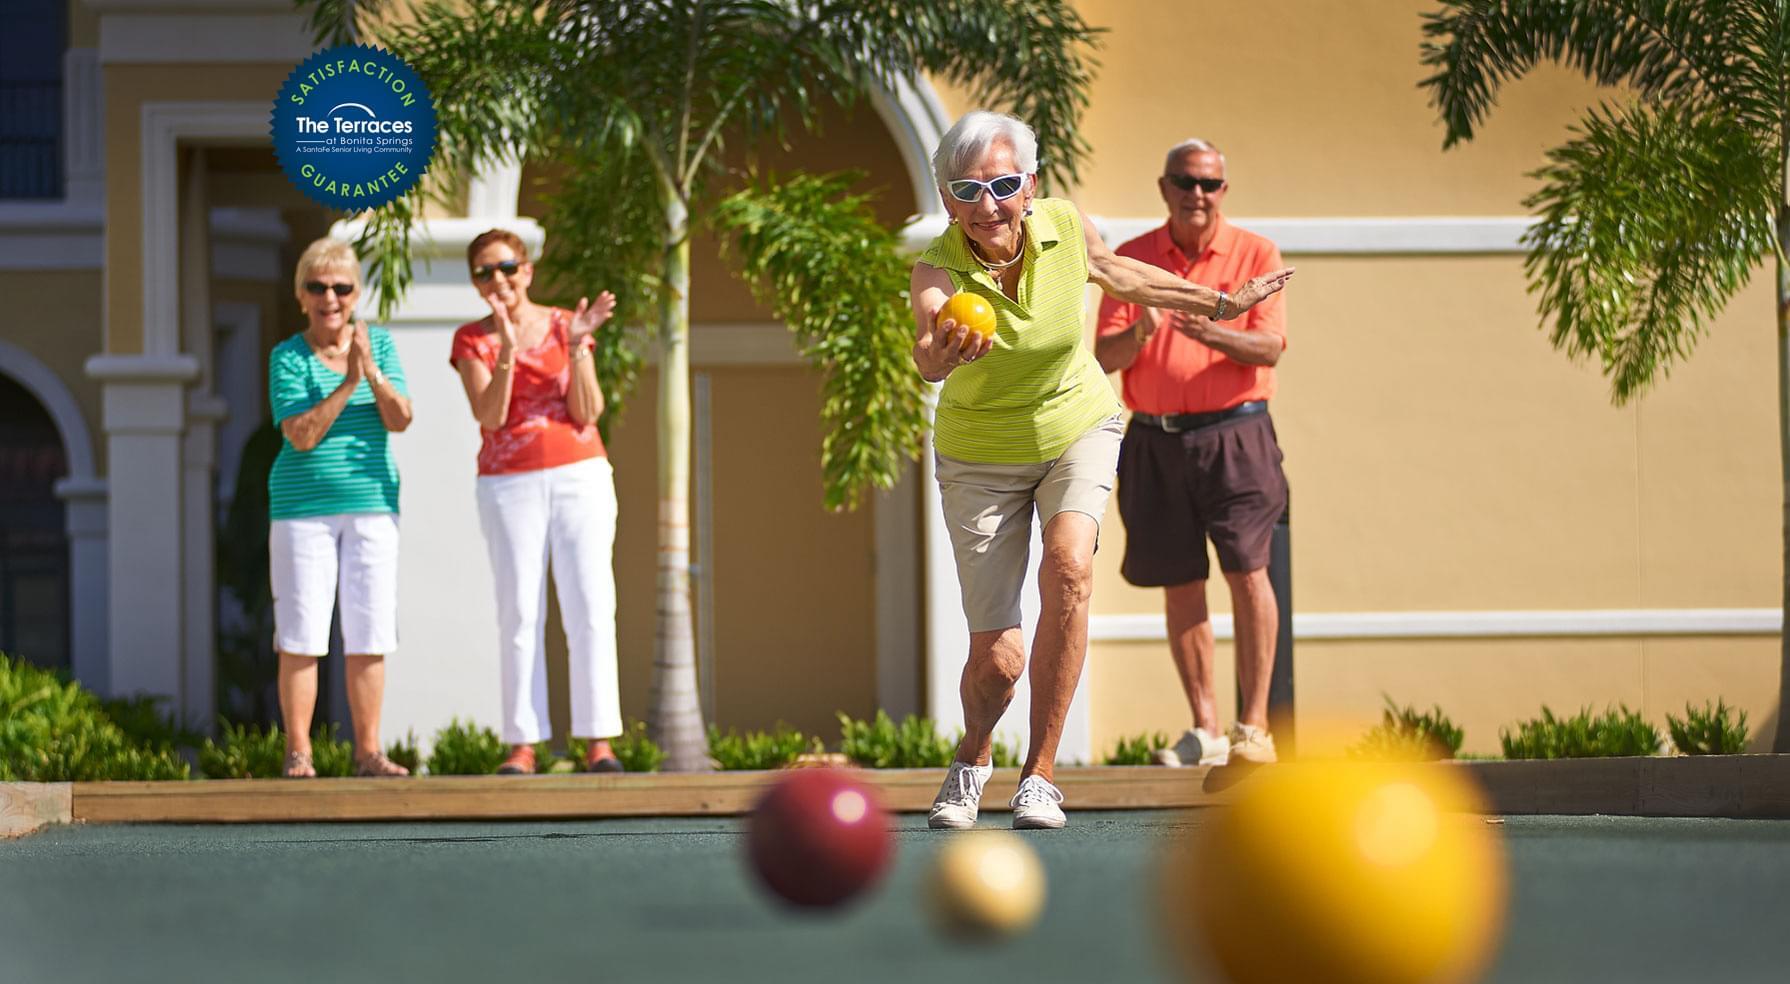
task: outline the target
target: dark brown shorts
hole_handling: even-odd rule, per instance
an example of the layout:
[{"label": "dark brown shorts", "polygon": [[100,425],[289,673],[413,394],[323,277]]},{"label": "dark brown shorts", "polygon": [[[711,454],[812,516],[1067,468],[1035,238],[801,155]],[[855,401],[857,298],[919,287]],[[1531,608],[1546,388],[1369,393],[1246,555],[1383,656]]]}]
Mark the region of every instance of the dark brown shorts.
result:
[{"label": "dark brown shorts", "polygon": [[1273,528],[1287,509],[1288,488],[1281,466],[1282,458],[1270,416],[1265,412],[1238,417],[1195,430],[1174,433],[1134,420],[1129,424],[1120,449],[1117,499],[1127,536],[1121,574],[1132,584],[1146,587],[1173,586],[1210,577],[1205,540],[1210,538],[1225,572],[1242,573],[1268,566]]}]

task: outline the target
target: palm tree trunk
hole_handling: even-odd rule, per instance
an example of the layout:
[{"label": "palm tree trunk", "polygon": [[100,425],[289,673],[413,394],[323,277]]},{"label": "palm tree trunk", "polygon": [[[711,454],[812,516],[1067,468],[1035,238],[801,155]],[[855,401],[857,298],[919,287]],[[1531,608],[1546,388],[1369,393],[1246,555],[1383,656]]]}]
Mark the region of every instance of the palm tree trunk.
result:
[{"label": "palm tree trunk", "polygon": [[667,755],[663,767],[669,771],[698,771],[709,767],[705,730],[698,692],[691,599],[689,490],[691,438],[689,376],[689,252],[687,207],[668,181],[665,188],[665,278],[661,317],[658,403],[658,565],[653,687],[648,721],[650,734]]},{"label": "palm tree trunk", "polygon": [[1790,201],[1780,205],[1777,224],[1777,359],[1779,375],[1778,409],[1779,413],[1781,478],[1783,489],[1783,534],[1784,544],[1782,576],[1784,618],[1780,630],[1780,681],[1776,732],[1771,750],[1780,753],[1790,752],[1790,266],[1785,259],[1790,247]]}]

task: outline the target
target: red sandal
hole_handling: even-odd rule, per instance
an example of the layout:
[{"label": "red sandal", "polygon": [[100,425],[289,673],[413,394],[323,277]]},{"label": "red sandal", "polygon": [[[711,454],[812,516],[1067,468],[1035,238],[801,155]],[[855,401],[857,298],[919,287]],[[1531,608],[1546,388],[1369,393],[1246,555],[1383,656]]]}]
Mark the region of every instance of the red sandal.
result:
[{"label": "red sandal", "polygon": [[496,773],[502,775],[523,775],[535,773],[536,760],[533,747],[529,745],[515,745],[501,764],[496,768]]}]

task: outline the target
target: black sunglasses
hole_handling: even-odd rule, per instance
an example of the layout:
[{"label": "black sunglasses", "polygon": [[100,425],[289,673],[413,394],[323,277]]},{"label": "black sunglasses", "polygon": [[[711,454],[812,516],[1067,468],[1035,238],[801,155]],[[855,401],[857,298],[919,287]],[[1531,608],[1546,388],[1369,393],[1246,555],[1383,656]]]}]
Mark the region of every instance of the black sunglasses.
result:
[{"label": "black sunglasses", "polygon": [[320,296],[331,290],[339,297],[345,297],[355,292],[358,286],[350,283],[339,283],[329,284],[319,281],[307,281],[304,285],[305,290],[310,294]]},{"label": "black sunglasses", "polygon": [[1192,191],[1196,186],[1208,194],[1215,194],[1226,186],[1226,179],[1220,178],[1201,178],[1189,175],[1169,174],[1163,177],[1177,188],[1183,191]]},{"label": "black sunglasses", "polygon": [[511,260],[474,268],[472,272],[473,278],[481,283],[491,280],[496,272],[500,271],[508,277],[513,277],[518,271],[522,265],[521,261]]}]

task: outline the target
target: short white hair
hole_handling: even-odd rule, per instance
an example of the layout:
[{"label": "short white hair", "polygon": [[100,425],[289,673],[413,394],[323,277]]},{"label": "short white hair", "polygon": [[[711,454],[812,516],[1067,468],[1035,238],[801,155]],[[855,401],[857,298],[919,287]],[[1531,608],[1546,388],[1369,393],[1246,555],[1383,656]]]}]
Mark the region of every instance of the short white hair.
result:
[{"label": "short white hair", "polygon": [[942,188],[971,168],[996,143],[1006,143],[1012,148],[1016,165],[1025,173],[1034,173],[1037,168],[1037,138],[1031,127],[1015,117],[983,110],[974,110],[961,117],[943,137],[931,160],[937,184]]},{"label": "short white hair", "polygon": [[1219,159],[1222,166],[1228,171],[1228,164],[1224,155],[1213,143],[1197,137],[1191,137],[1171,147],[1165,158],[1164,167],[1165,174],[1178,157],[1194,153],[1207,153],[1216,155]]}]

